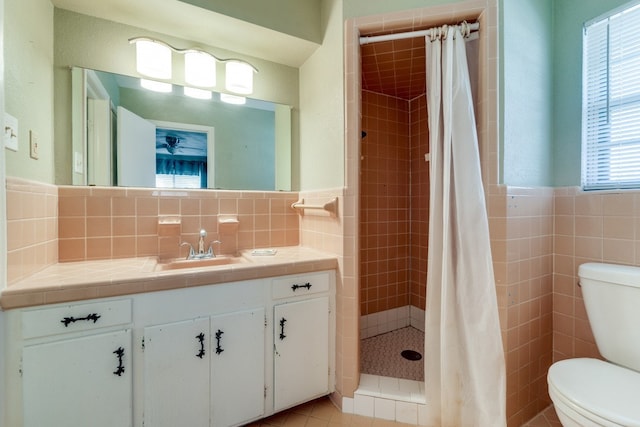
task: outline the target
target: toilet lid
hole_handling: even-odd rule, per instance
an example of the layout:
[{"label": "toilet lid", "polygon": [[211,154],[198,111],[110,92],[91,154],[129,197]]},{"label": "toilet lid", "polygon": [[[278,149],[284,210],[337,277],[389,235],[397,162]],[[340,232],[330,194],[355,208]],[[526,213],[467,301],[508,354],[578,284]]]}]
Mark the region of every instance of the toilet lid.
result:
[{"label": "toilet lid", "polygon": [[550,368],[548,374],[549,385],[554,387],[557,392],[561,394],[564,401],[571,404],[573,408],[585,413],[591,413],[617,424],[625,426],[640,426],[640,373],[601,360],[588,358],[569,359],[554,363]]}]

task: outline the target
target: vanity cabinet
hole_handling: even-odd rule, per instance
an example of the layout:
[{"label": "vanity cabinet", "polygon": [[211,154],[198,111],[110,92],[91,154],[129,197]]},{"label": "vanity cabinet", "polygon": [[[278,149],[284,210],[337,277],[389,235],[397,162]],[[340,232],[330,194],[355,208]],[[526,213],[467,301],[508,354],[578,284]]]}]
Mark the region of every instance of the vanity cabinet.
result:
[{"label": "vanity cabinet", "polygon": [[327,273],[319,273],[273,279],[274,319],[274,411],[278,411],[326,394],[330,391],[331,374],[329,368],[329,352],[332,347],[328,337],[331,323],[329,298],[330,278]]},{"label": "vanity cabinet", "polygon": [[250,420],[256,419],[265,414],[265,309],[261,308],[211,317],[211,371],[211,408],[212,426],[219,427],[238,425]]},{"label": "vanity cabinet", "polygon": [[225,426],[238,425],[250,420],[258,418],[264,414],[264,341],[265,321],[264,308],[250,310],[209,317],[193,319],[154,326],[144,328],[143,370],[144,384],[144,426],[173,427],[178,425],[201,426]]},{"label": "vanity cabinet", "polygon": [[144,426],[170,427],[182,425],[197,426],[209,426],[209,378],[210,374],[209,361],[209,351],[203,347],[209,342],[209,318],[201,318],[144,328],[143,369]]},{"label": "vanity cabinet", "polygon": [[89,304],[67,305],[21,312],[22,335],[25,339],[22,351],[22,359],[23,427],[55,426],[82,427],[89,426],[132,426],[131,328],[131,300],[124,300]]},{"label": "vanity cabinet", "polygon": [[126,298],[109,298],[7,311],[8,340],[13,343],[7,351],[7,380],[12,393],[7,400],[9,425],[32,427],[46,425],[72,427],[131,426],[174,427],[179,425],[227,427],[243,425],[331,392],[334,380],[335,274],[331,271],[242,281],[136,294]]}]

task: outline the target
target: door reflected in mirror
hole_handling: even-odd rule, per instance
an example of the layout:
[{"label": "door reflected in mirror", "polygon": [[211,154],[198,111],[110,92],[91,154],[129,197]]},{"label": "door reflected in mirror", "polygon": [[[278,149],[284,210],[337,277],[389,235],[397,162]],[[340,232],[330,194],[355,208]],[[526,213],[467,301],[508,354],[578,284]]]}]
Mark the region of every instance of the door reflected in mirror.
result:
[{"label": "door reflected in mirror", "polygon": [[74,131],[73,151],[84,153],[87,160],[85,167],[74,166],[74,183],[83,185],[191,188],[209,188],[264,191],[291,190],[291,107],[248,98],[244,105],[224,103],[218,93],[212,93],[211,99],[201,99],[185,96],[185,88],[173,84],[170,93],[156,92],[143,88],[138,78],[74,67],[72,115],[82,114],[83,119],[73,121],[87,125],[85,131]]}]

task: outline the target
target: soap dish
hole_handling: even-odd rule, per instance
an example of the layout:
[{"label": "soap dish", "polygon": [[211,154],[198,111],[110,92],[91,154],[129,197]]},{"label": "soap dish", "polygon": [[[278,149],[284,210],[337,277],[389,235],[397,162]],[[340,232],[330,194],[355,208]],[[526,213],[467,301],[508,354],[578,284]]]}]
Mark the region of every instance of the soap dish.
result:
[{"label": "soap dish", "polygon": [[251,253],[252,256],[273,256],[277,253],[277,249],[253,249]]}]

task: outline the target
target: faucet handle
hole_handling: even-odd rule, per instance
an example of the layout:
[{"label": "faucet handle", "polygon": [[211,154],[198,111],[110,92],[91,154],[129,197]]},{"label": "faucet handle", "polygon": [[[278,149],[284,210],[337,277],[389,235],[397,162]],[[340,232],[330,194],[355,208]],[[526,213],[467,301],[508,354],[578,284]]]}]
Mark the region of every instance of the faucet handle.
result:
[{"label": "faucet handle", "polygon": [[180,245],[180,247],[187,245],[189,246],[189,252],[186,258],[187,260],[195,257],[195,251],[193,245],[192,245],[188,242],[182,242]]},{"label": "faucet handle", "polygon": [[211,256],[211,257],[215,257],[216,256],[213,250],[213,245],[216,244],[222,244],[222,242],[218,240],[215,240],[210,242],[208,250],[208,254],[212,255]]}]

